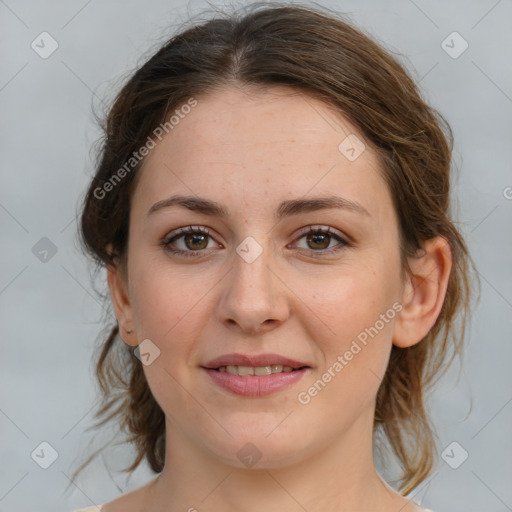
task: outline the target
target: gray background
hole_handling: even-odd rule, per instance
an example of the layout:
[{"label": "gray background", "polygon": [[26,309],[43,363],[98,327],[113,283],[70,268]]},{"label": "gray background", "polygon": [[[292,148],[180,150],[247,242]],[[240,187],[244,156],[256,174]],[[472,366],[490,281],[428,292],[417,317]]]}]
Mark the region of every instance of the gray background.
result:
[{"label": "gray background", "polygon": [[[0,163],[1,173],[0,206],[1,245],[0,262],[1,367],[0,404],[1,451],[0,512],[17,511],[63,512],[109,500],[143,484],[150,475],[144,467],[129,480],[119,471],[132,457],[126,446],[110,447],[65,493],[72,471],[90,449],[88,443],[109,440],[110,430],[94,435],[85,429],[90,426],[96,393],[90,360],[104,312],[92,288],[88,265],[76,246],[76,208],[93,168],[91,148],[99,134],[93,122],[92,104],[101,112],[101,101],[112,97],[122,77],[143,60],[151,50],[205,3],[161,0],[39,2],[19,0],[0,0],[1,63],[0,68]],[[393,51],[405,55],[401,58],[421,86],[427,99],[446,116],[454,131],[457,178],[454,183],[455,211],[477,265],[482,283],[482,297],[471,321],[462,371],[456,364],[431,397],[430,406],[439,435],[439,453],[454,441],[460,444],[448,450],[451,465],[458,464],[466,450],[470,457],[455,470],[440,457],[433,475],[412,496],[437,511],[492,512],[512,510],[511,418],[512,302],[512,187],[512,75],[510,53],[512,46],[512,4],[510,0],[453,1],[400,0],[384,2],[339,0],[319,3],[342,12]],[[58,459],[47,469],[42,469],[30,456],[43,440],[58,452]],[[60,47],[44,60],[30,46],[42,31],[48,31]],[[445,52],[441,43],[455,30],[470,44],[457,59]],[[57,252],[42,253],[43,237],[50,239]],[[462,41],[454,39],[452,53],[461,49]]]}]

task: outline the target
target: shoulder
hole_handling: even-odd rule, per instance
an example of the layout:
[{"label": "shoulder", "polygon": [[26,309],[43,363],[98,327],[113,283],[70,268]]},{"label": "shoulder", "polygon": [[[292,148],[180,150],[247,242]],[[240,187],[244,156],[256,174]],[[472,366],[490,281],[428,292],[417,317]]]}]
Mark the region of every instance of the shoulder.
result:
[{"label": "shoulder", "polygon": [[73,512],[138,512],[144,509],[148,502],[149,493],[156,480],[153,480],[143,486],[119,496],[111,501],[105,502],[103,504],[78,510]]}]

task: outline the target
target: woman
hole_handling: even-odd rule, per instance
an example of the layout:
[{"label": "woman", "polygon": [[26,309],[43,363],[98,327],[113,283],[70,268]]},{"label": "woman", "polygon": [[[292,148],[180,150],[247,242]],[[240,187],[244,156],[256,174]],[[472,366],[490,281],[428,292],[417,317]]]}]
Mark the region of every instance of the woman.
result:
[{"label": "woman", "polygon": [[[472,264],[463,239],[449,217],[451,132],[443,117],[424,102],[406,71],[375,42],[336,16],[317,9],[281,5],[257,7],[204,22],[172,38],[127,81],[108,115],[100,161],[83,203],[81,234],[85,249],[105,268],[117,322],[103,346],[96,369],[105,398],[97,417],[118,419],[138,451],[131,471],[145,458],[157,477],[147,485],[100,506],[103,512],[203,510],[424,511],[406,495],[428,476],[434,460],[433,434],[423,404],[424,392],[460,348],[470,299],[469,272]],[[374,467],[374,451],[386,440],[401,464],[403,473],[398,492],[385,483]],[[460,312],[463,323],[454,325]]]}]

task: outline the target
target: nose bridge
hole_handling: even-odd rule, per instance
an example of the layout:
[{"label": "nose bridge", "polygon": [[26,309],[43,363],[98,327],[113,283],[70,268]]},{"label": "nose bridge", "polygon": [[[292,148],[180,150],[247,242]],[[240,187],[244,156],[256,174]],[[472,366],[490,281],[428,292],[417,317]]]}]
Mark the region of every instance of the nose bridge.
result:
[{"label": "nose bridge", "polygon": [[258,240],[254,237],[250,236],[246,238],[237,246],[233,255],[233,267],[229,273],[229,277],[224,288],[219,313],[224,321],[236,322],[243,329],[249,331],[256,331],[268,320],[284,320],[287,314],[287,308],[285,298],[282,294],[282,288],[275,274],[275,260],[272,250],[269,237],[261,235]]},{"label": "nose bridge", "polygon": [[231,287],[230,292],[243,301],[250,299],[257,306],[262,307],[264,303],[270,302],[272,298],[271,274],[270,267],[273,260],[268,236],[265,240],[261,235],[258,242],[255,237],[249,236],[242,241],[236,248],[233,264]]}]

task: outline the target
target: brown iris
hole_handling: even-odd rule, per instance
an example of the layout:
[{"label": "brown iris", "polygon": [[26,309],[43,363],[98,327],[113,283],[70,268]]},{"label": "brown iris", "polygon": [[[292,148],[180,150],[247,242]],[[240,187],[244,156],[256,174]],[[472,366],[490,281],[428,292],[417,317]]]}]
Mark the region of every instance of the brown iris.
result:
[{"label": "brown iris", "polygon": [[[320,249],[324,249],[328,247],[330,242],[330,235],[326,233],[311,233],[307,235],[307,241],[309,245],[313,248]],[[316,243],[318,247],[314,247]]]},{"label": "brown iris", "polygon": [[[185,245],[192,250],[197,250],[206,249],[208,242],[208,235],[200,233],[189,233],[184,236]],[[195,245],[197,244],[201,244],[201,242],[205,245]],[[191,246],[188,245],[188,242],[191,242]]]}]

